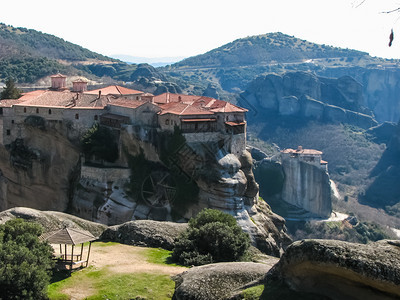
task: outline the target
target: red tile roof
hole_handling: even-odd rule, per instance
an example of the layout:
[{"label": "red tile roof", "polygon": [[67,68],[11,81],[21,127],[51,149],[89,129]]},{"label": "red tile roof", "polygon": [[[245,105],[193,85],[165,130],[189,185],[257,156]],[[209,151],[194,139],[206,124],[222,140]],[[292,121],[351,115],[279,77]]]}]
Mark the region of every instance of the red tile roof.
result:
[{"label": "red tile roof", "polygon": [[158,104],[180,103],[189,104],[193,107],[200,107],[208,110],[212,112],[247,112],[248,110],[237,106],[225,101],[203,96],[188,95],[167,93],[162,94],[154,97],[152,101]]},{"label": "red tile roof", "polygon": [[162,110],[160,114],[161,115],[167,114],[184,115],[213,115],[214,113],[200,107],[192,106],[193,105],[178,102],[178,103],[174,102],[172,103],[168,103],[163,105],[159,105],[159,106]]},{"label": "red tile roof", "polygon": [[73,92],[67,90],[61,91],[56,91],[46,90],[44,91],[35,91],[27,93],[18,99],[21,100],[15,105],[32,106],[59,107],[67,107],[65,108],[79,107],[81,108],[86,107],[90,108],[92,107],[103,108],[114,99],[111,97],[103,95],[99,98],[98,95],[85,94]]},{"label": "red tile roof", "polygon": [[132,108],[136,108],[146,103],[148,103],[148,101],[140,100],[135,100],[123,98],[121,99],[117,99],[111,102],[110,105],[120,106],[123,107]]},{"label": "red tile roof", "polygon": [[105,87],[103,88],[90,91],[86,91],[85,94],[94,94],[98,95],[99,93],[99,91],[101,91],[101,95],[129,95],[142,94],[143,92],[141,91],[130,89],[123,87],[115,85],[113,85],[111,86]]},{"label": "red tile roof", "polygon": [[66,76],[59,73],[57,74],[49,76],[52,78],[66,78]]},{"label": "red tile roof", "polygon": [[79,78],[75,80],[74,79],[73,83],[80,83],[80,82],[84,83],[88,83],[88,80],[81,78]]},{"label": "red tile roof", "polygon": [[305,155],[321,155],[324,153],[322,152],[317,150],[311,149],[304,149],[300,148],[302,149],[295,149],[297,150],[291,149],[285,149],[280,152],[285,153],[301,154]]},{"label": "red tile roof", "polygon": [[18,99],[2,99],[4,100],[0,100],[0,107],[13,107],[11,106],[20,102],[20,100]]}]

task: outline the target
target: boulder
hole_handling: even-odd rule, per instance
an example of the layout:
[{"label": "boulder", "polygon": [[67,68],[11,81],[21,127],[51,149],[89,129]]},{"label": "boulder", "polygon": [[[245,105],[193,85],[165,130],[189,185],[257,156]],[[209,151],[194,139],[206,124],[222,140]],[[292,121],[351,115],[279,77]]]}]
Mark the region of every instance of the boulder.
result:
[{"label": "boulder", "polygon": [[0,213],[0,225],[11,219],[16,218],[20,218],[29,221],[35,222],[40,224],[44,227],[44,232],[48,232],[57,230],[65,227],[82,229],[90,232],[97,237],[101,235],[103,231],[108,227],[105,225],[93,222],[68,214],[60,212],[52,211],[42,211],[30,208],[22,207],[18,207],[9,209]]},{"label": "boulder", "polygon": [[138,220],[124,223],[120,225],[112,226],[105,230],[101,236],[101,240],[121,243],[131,245],[159,248],[170,250],[172,250],[174,245],[174,241],[187,227],[187,223],[182,223],[164,222],[148,220]]},{"label": "boulder", "polygon": [[221,299],[229,299],[239,291],[245,288],[250,284],[261,280],[276,261],[273,257],[268,264],[260,263],[244,262],[211,264],[198,267],[194,267],[182,273],[172,277],[176,284],[173,299],[178,300],[198,300]]},{"label": "boulder", "polygon": [[276,290],[272,287],[277,286],[302,295],[318,296],[311,299],[400,299],[400,242],[385,240],[365,245],[333,240],[303,240],[295,242],[289,246],[279,262],[267,274],[265,283],[264,296],[269,299],[277,299]]}]

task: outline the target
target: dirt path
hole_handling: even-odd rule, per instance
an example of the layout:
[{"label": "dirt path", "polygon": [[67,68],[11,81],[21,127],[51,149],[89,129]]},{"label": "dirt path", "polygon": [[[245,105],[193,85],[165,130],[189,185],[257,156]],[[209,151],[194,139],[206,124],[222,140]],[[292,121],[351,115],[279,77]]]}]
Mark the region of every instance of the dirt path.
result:
[{"label": "dirt path", "polygon": [[117,273],[134,273],[139,272],[160,273],[168,275],[175,275],[184,271],[188,268],[161,265],[147,262],[145,254],[147,250],[146,248],[132,246],[120,244],[100,247],[95,244],[93,248],[92,246],[91,257],[89,260],[89,265],[99,268],[107,267],[110,272]]},{"label": "dirt path", "polygon": [[[146,255],[147,248],[138,247],[119,244],[107,245],[105,246],[99,243],[94,243],[92,247],[89,260],[89,265],[96,269],[100,269],[107,268],[107,272],[111,274],[116,273],[150,273],[170,275],[175,275],[187,270],[187,268],[172,266],[151,263],[147,262]],[[73,287],[64,289],[63,288],[62,293],[69,295],[71,300],[80,300],[92,295],[97,291],[93,284],[88,278],[84,281],[76,282]]]}]

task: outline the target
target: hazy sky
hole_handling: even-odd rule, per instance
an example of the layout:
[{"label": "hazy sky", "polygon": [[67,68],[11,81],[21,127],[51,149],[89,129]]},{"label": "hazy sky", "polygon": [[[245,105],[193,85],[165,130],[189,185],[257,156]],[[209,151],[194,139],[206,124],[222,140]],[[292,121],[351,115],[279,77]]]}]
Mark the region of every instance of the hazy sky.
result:
[{"label": "hazy sky", "polygon": [[[107,55],[120,54],[149,57],[182,56],[191,56],[200,54],[242,37],[278,31],[317,43],[366,51],[372,55],[390,58],[400,58],[400,13],[384,14],[380,12],[400,7],[400,1],[384,0],[386,1],[367,0],[361,5],[357,7],[362,0],[206,0],[199,1],[181,0],[149,0],[145,1],[127,0],[100,1],[84,0],[57,1],[53,0],[11,0],[2,2],[0,6],[0,22],[18,27],[24,27],[52,34],[96,52]],[[395,37],[393,46],[388,48],[388,38],[392,27],[394,29]]]}]

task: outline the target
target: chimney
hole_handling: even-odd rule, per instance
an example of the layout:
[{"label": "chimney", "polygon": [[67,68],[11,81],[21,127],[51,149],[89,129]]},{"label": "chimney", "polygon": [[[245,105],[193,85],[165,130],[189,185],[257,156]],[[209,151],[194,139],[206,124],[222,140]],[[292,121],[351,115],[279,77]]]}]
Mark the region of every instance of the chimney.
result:
[{"label": "chimney", "polygon": [[298,146],[297,152],[298,151],[299,152],[303,150],[302,146]]},{"label": "chimney", "polygon": [[62,90],[66,88],[66,76],[59,73],[55,75],[52,75],[51,78],[51,89],[56,90]]},{"label": "chimney", "polygon": [[101,90],[99,90],[98,96],[99,100],[101,96]]},{"label": "chimney", "polygon": [[73,86],[72,91],[75,92],[83,92],[87,91],[87,87],[88,83],[85,79],[81,79],[80,77],[80,79],[73,81]]}]

